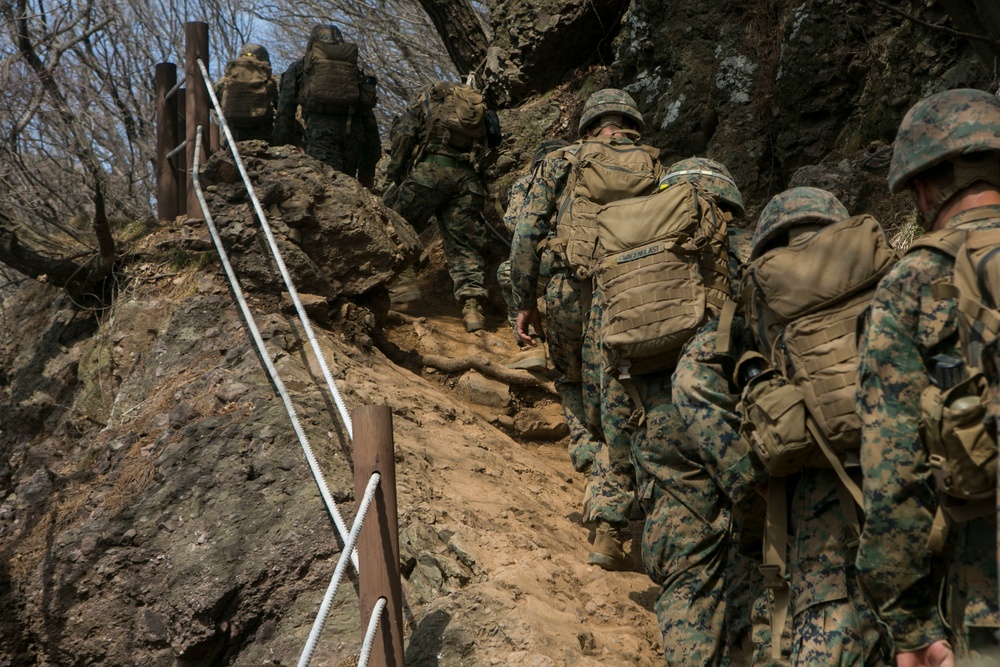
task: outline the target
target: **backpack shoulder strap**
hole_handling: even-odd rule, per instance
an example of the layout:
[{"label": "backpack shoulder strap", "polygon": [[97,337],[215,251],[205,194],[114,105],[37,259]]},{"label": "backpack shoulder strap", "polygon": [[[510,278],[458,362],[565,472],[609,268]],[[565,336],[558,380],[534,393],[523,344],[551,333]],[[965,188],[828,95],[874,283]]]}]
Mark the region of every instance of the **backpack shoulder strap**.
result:
[{"label": "backpack shoulder strap", "polygon": [[941,230],[931,231],[914,240],[906,250],[906,254],[919,249],[926,248],[934,249],[942,252],[953,258],[957,256],[959,250],[965,240],[967,233],[964,229],[947,228]]}]

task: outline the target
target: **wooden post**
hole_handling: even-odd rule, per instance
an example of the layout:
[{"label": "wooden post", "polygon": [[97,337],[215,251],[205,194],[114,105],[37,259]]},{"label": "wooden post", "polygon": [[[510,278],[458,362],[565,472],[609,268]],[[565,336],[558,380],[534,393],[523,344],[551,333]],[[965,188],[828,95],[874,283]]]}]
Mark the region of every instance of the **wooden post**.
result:
[{"label": "wooden post", "polygon": [[177,66],[173,63],[160,63],[155,66],[154,88],[156,98],[157,118],[156,141],[157,197],[157,213],[159,221],[172,221],[178,216],[178,189],[179,171],[177,167],[178,161],[164,157],[179,144],[177,101],[176,91],[173,91],[177,78]]},{"label": "wooden post", "polygon": [[380,473],[381,479],[359,536],[357,547],[359,558],[359,581],[362,637],[365,633],[373,609],[379,598],[386,597],[387,603],[373,645],[369,664],[380,667],[403,667],[402,604],[402,592],[400,580],[398,526],[391,409],[387,406],[362,406],[352,411],[356,499],[360,502],[373,472]]},{"label": "wooden post", "polygon": [[[196,130],[199,125],[203,127],[203,132],[207,136],[209,129],[209,112],[210,100],[201,71],[197,63],[198,58],[208,67],[209,59],[209,47],[208,24],[204,22],[187,22],[185,26],[186,48],[185,61],[186,103],[186,130],[187,150],[186,175],[189,182],[195,153]],[[202,219],[201,209],[193,185],[187,192],[187,214],[189,218]],[[199,159],[203,165],[206,161],[207,155],[203,147],[203,152]]]}]

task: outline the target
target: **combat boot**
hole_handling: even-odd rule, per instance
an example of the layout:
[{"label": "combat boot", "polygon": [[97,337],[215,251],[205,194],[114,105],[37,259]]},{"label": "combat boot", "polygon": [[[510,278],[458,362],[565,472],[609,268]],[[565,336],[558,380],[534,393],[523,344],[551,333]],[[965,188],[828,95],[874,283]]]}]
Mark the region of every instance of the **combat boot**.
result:
[{"label": "combat boot", "polygon": [[633,562],[630,556],[623,550],[623,528],[616,527],[604,521],[600,521],[596,530],[592,551],[588,555],[587,563],[597,565],[606,570],[612,571],[627,570],[632,568]]},{"label": "combat boot", "polygon": [[391,306],[396,306],[416,301],[421,299],[421,294],[414,267],[409,266],[398,274],[388,285]]},{"label": "combat boot", "polygon": [[540,341],[539,337],[533,335],[532,337],[535,342],[535,347],[525,346],[517,354],[503,362],[504,367],[512,369],[539,370],[543,370],[547,368],[546,354],[544,346]]},{"label": "combat boot", "polygon": [[475,298],[469,298],[464,301],[463,310],[463,318],[466,330],[470,333],[478,331],[484,328],[485,322],[481,308]]}]

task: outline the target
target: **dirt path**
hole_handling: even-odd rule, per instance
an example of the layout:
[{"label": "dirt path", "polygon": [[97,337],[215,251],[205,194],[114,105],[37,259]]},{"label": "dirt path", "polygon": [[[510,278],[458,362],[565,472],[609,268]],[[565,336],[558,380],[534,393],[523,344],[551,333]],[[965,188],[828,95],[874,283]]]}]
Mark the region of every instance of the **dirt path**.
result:
[{"label": "dirt path", "polygon": [[[631,541],[635,572],[610,573],[586,564],[588,530],[579,519],[584,479],[569,465],[565,439],[552,442],[515,441],[504,427],[525,410],[561,415],[557,397],[543,389],[511,387],[509,403],[491,405],[459,380],[437,372],[417,369],[421,376],[383,360],[347,379],[362,400],[384,398],[394,407],[395,442],[401,454],[397,472],[400,503],[402,559],[414,565],[403,586],[408,605],[428,604],[408,640],[407,663],[419,665],[662,665],[654,608],[657,589],[641,569],[638,538]],[[465,332],[453,301],[425,310],[411,309],[415,320],[397,321],[385,329],[386,337],[401,348],[449,358],[483,354],[498,362],[516,350],[503,322],[474,335]],[[427,545],[427,531],[436,532],[441,547],[436,553],[408,551],[411,541]],[[634,521],[631,534],[639,538],[641,522]]]}]

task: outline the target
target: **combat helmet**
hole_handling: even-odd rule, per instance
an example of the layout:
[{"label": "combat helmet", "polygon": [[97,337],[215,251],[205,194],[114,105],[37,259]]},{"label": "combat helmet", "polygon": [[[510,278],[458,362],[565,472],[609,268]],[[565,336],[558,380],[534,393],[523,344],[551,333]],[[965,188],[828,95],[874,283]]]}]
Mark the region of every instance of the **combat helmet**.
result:
[{"label": "combat helmet", "polygon": [[318,25],[313,27],[309,39],[309,43],[341,44],[345,41],[339,28],[331,24],[326,25]]},{"label": "combat helmet", "polygon": [[750,261],[754,260],[764,253],[770,243],[778,238],[782,233],[803,225],[815,225],[824,226],[846,219],[850,215],[842,203],[832,194],[822,189],[811,187],[795,187],[775,195],[765,207],[761,213],[751,241]]},{"label": "combat helmet", "polygon": [[558,148],[568,145],[568,141],[561,139],[555,138],[542,141],[539,145],[532,159],[529,170],[533,171],[549,153]]},{"label": "combat helmet", "polygon": [[600,90],[592,94],[585,102],[579,125],[579,134],[583,135],[588,127],[596,120],[602,116],[610,114],[620,114],[630,119],[636,123],[637,129],[640,134],[644,129],[644,121],[633,98],[624,90],[609,88]]},{"label": "combat helmet", "polygon": [[268,50],[264,46],[252,43],[248,43],[241,47],[239,53],[240,57],[252,57],[264,62],[270,62]]},{"label": "combat helmet", "polygon": [[917,102],[906,114],[897,131],[888,177],[889,189],[894,193],[902,192],[916,175],[941,163],[975,153],[1000,152],[1000,100],[994,95],[977,89],[956,89],[935,94]]},{"label": "combat helmet", "polygon": [[725,166],[716,161],[705,158],[694,157],[681,160],[671,165],[660,181],[660,189],[682,182],[693,182],[702,186],[737,217],[742,217],[746,214],[742,197],[731,174]]}]

